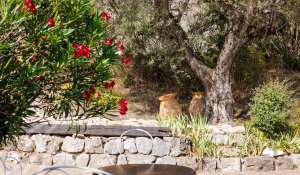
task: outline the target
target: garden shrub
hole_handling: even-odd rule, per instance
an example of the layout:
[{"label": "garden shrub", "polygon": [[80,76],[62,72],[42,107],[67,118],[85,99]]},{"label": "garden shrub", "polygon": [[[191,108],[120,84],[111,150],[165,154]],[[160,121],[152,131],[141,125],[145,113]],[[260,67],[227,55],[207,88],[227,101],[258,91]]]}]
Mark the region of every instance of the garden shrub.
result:
[{"label": "garden shrub", "polygon": [[108,35],[106,29],[110,25],[111,15],[106,12],[101,12],[94,8],[91,0],[1,0],[0,5],[0,145],[22,131],[22,127],[26,125],[24,119],[35,114],[36,108],[42,108],[46,116],[56,117],[69,117],[78,118],[100,116],[121,103],[121,115],[125,114],[127,110],[127,101],[111,94],[111,89],[114,84],[111,67],[119,62],[128,64],[130,60],[124,54],[125,48],[122,41],[118,41]]},{"label": "garden shrub", "polygon": [[281,81],[275,80],[277,81],[272,81],[265,84],[255,89],[255,94],[252,100],[250,107],[249,113],[252,118],[252,123],[253,127],[257,128],[262,131],[270,138],[274,138],[278,137],[282,134],[288,132],[290,128],[288,121],[289,110],[292,104],[292,91],[290,88],[290,84],[286,81]]}]

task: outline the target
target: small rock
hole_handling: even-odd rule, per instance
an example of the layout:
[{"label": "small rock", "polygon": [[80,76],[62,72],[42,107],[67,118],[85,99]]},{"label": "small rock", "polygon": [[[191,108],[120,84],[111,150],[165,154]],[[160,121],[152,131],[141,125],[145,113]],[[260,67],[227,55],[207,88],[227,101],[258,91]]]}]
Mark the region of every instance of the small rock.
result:
[{"label": "small rock", "polygon": [[221,150],[223,156],[226,157],[237,157],[239,156],[241,151],[240,148],[236,147],[222,147]]},{"label": "small rock", "polygon": [[152,144],[152,140],[148,138],[143,137],[139,137],[137,138],[136,139],[136,146],[139,153],[146,154],[150,154],[153,146]]},{"label": "small rock", "polygon": [[43,153],[45,153],[47,150],[47,145],[49,141],[50,143],[51,138],[50,136],[38,134],[39,135],[34,135],[30,138],[34,141],[36,148],[36,152]]},{"label": "small rock", "polygon": [[241,170],[241,160],[238,158],[221,158],[220,161],[220,165],[218,167],[224,172],[240,172]]},{"label": "small rock", "polygon": [[90,159],[90,155],[88,154],[83,154],[85,153],[78,155],[76,158],[76,165],[79,166],[86,167],[87,166]]},{"label": "small rock", "polygon": [[258,171],[256,172],[263,171],[274,171],[275,169],[274,162],[274,158],[268,157],[249,157],[244,159],[243,169],[246,171]]},{"label": "small rock", "polygon": [[156,156],[161,157],[168,155],[170,151],[170,146],[171,148],[170,142],[168,145],[168,142],[163,141],[163,140],[157,137],[156,137],[153,142],[153,144],[152,155]]},{"label": "small rock", "polygon": [[60,148],[63,142],[63,138],[54,136],[52,136],[47,146],[47,153],[49,153],[53,155],[57,153],[59,150],[60,152]]},{"label": "small rock", "polygon": [[0,150],[0,160],[6,158],[7,155],[7,151],[5,150]]},{"label": "small rock", "polygon": [[156,158],[154,156],[150,155],[146,155],[132,154],[128,154],[127,153],[126,158],[128,162],[128,164],[150,164],[154,162]]},{"label": "small rock", "polygon": [[293,163],[297,169],[300,169],[300,154],[293,154],[290,156],[293,161]]},{"label": "small rock", "polygon": [[117,161],[117,165],[124,165],[128,164],[126,157],[124,154],[120,154],[122,155],[119,155]]},{"label": "small rock", "polygon": [[45,153],[33,153],[29,158],[29,163],[32,164],[44,165],[51,166],[52,164],[52,155]]},{"label": "small rock", "polygon": [[217,127],[213,125],[206,127],[214,134],[225,134],[223,130],[222,132],[222,129]]},{"label": "small rock", "polygon": [[206,172],[215,172],[217,168],[217,159],[213,158],[204,158],[202,162],[203,164],[203,171]]},{"label": "small rock", "polygon": [[166,157],[157,158],[156,163],[157,164],[163,164],[176,165],[176,159],[174,157],[168,156],[164,156]]},{"label": "small rock", "polygon": [[290,157],[280,157],[276,159],[276,164],[277,170],[292,170],[296,168],[296,164],[295,166],[293,159]]},{"label": "small rock", "polygon": [[280,150],[276,150],[271,148],[265,148],[262,153],[262,156],[276,157],[280,156],[284,156],[286,154],[284,152]]},{"label": "small rock", "polygon": [[53,164],[56,165],[66,165],[75,166],[76,162],[75,159],[75,155],[70,154],[62,152],[63,153],[59,153],[53,156]]},{"label": "small rock", "polygon": [[125,140],[124,143],[124,149],[130,153],[137,153],[137,147],[136,149],[135,139],[133,138],[129,138]]},{"label": "small rock", "polygon": [[63,142],[62,149],[64,151],[70,153],[79,153],[83,151],[84,147],[84,140],[82,139],[74,138],[69,136],[65,138]]},{"label": "small rock", "polygon": [[171,146],[170,156],[174,156],[175,157],[186,154],[189,149],[190,151],[190,143],[185,139],[176,138],[170,137],[165,137],[164,140],[168,142]]},{"label": "small rock", "polygon": [[215,133],[212,137],[212,142],[218,145],[228,145],[229,143],[229,139],[228,135],[216,134]]},{"label": "small rock", "polygon": [[107,142],[104,146],[104,152],[112,155],[115,155],[124,153],[124,142],[120,139],[113,139],[115,140],[111,140]]},{"label": "small rock", "polygon": [[167,142],[174,142],[172,141],[176,138],[172,137],[163,137],[163,140]]},{"label": "small rock", "polygon": [[[23,153],[19,153],[15,151],[10,151],[9,153],[8,151],[6,157],[1,157],[0,160],[0,174],[2,175],[3,169],[2,163],[5,163],[5,165],[8,171],[8,174],[14,174],[11,172],[10,171],[16,168],[21,168],[22,165],[23,167],[24,162],[24,158],[22,154]],[[3,161],[5,162],[2,162]],[[18,172],[19,174],[19,171]]]},{"label": "small rock", "polygon": [[95,153],[104,153],[103,145],[102,143],[102,139],[98,137],[93,137],[89,138],[86,138],[85,141],[85,152],[88,153],[94,154]]},{"label": "small rock", "polygon": [[22,157],[18,152],[14,151],[11,151],[7,152],[7,155],[6,160],[9,161],[16,163],[17,163],[21,161],[21,157]]},{"label": "small rock", "polygon": [[226,127],[222,128],[222,132],[223,131],[226,133],[244,133],[245,131],[245,127],[243,126],[229,126],[231,127]]},{"label": "small rock", "polygon": [[98,168],[96,169],[106,166],[115,165],[116,163],[116,156],[112,155],[104,154],[92,154],[90,160],[90,162],[88,166],[92,168]]},{"label": "small rock", "polygon": [[196,159],[197,158],[191,157],[177,157],[176,159],[177,165],[182,166],[184,166],[192,168],[193,170],[197,170],[198,166]]},{"label": "small rock", "polygon": [[18,149],[24,152],[30,152],[34,151],[35,146],[33,141],[31,140],[29,136],[25,135],[21,136],[20,136],[18,140]]}]

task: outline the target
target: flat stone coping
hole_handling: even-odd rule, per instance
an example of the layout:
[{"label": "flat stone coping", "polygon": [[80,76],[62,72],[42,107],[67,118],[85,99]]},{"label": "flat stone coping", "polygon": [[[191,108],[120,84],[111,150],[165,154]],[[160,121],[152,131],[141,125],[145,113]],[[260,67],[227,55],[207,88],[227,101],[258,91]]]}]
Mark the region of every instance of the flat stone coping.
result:
[{"label": "flat stone coping", "polygon": [[33,117],[28,117],[30,118],[26,118],[26,123],[34,123],[53,124],[57,124],[68,125],[72,124],[77,125],[100,125],[113,126],[117,125],[128,126],[132,126],[155,127],[159,127],[160,125],[158,121],[156,120],[150,119],[152,120],[140,119],[133,118],[129,119],[121,120],[119,118],[115,118],[118,120],[111,120],[104,118],[92,118],[75,120],[67,119],[57,119],[51,118]]}]

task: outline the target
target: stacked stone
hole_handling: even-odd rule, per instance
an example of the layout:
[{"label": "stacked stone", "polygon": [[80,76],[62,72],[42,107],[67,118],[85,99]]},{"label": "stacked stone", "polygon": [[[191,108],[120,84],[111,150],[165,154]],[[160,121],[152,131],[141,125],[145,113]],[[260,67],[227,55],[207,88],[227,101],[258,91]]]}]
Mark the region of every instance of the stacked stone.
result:
[{"label": "stacked stone", "polygon": [[288,156],[272,157],[252,157],[240,158],[236,157],[210,158],[206,158],[198,159],[190,155],[191,149],[191,143],[185,139],[173,137],[165,137],[163,138],[155,137],[153,141],[147,137],[127,138],[123,140],[119,138],[89,137],[76,138],[68,136],[64,138],[56,136],[42,135],[36,135],[30,136],[24,135],[19,138],[16,145],[12,144],[0,150],[0,157],[8,156],[20,161],[24,164],[28,163],[42,165],[65,165],[86,166],[94,168],[118,164],[151,164],[149,163],[180,165],[189,167],[200,172],[216,172],[220,171],[225,172],[256,171],[256,172],[263,171],[285,170],[300,169],[300,154],[296,154]]},{"label": "stacked stone", "polygon": [[118,138],[89,137],[77,138],[68,136],[64,138],[55,136],[44,135],[40,135],[27,136],[29,135],[20,136],[16,147],[11,146],[5,148],[0,152],[0,156],[8,155],[24,163],[47,165],[65,165],[86,166],[94,168],[118,164],[152,164],[150,163],[166,164],[181,165],[190,167],[196,170],[198,166],[196,158],[188,156],[191,150],[190,144],[187,140],[173,137],[165,137],[163,138],[155,137],[152,143],[151,139],[145,137],[129,138],[122,139]]},{"label": "stacked stone", "polygon": [[242,142],[244,135],[245,130],[244,126],[237,126],[225,125],[226,124],[219,126],[213,126],[209,127],[210,131],[210,138],[212,142],[219,146],[219,152],[225,157],[236,157],[240,156],[241,151],[239,147],[240,146],[242,146]]}]

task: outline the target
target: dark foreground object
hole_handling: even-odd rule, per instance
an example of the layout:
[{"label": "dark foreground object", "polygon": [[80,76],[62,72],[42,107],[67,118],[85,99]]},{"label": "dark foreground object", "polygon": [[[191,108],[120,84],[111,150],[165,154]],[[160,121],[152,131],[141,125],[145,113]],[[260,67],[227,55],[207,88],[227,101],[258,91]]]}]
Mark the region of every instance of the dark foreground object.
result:
[{"label": "dark foreground object", "polygon": [[172,165],[152,164],[130,164],[126,165],[119,165],[104,167],[101,169],[103,170],[110,173],[114,175],[196,175],[195,170],[194,172],[191,168],[180,166]]}]

